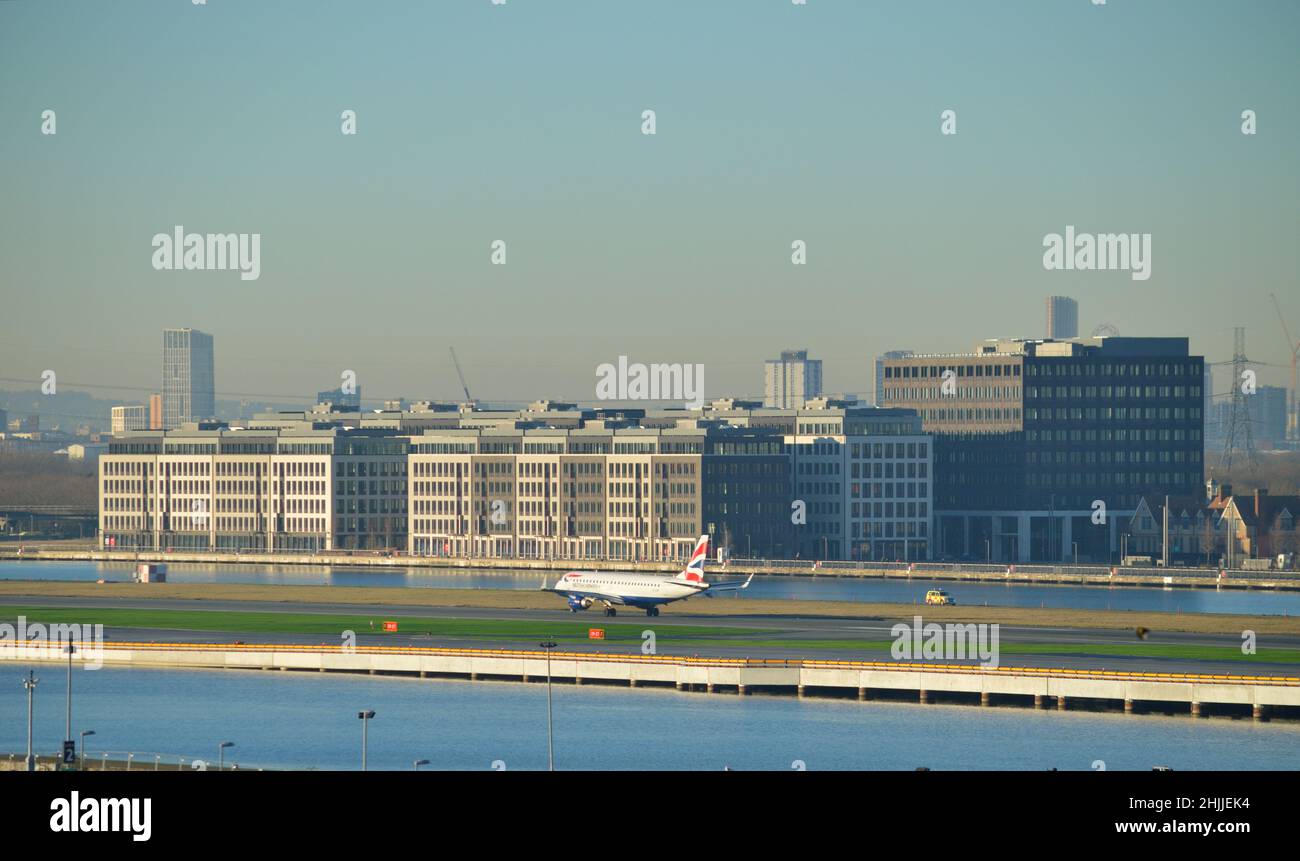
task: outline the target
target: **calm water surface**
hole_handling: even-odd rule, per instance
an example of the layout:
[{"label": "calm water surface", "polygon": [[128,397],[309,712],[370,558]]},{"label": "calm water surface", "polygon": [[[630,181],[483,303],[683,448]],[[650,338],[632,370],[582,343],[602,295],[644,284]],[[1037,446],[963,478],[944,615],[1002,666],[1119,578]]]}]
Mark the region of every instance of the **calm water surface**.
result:
[{"label": "calm water surface", "polygon": [[[810,769],[1072,769],[1087,770],[1100,758],[1111,771],[1165,765],[1178,769],[1300,769],[1300,723],[1041,710],[728,695],[556,684],[553,691],[557,767],[565,769],[787,769],[798,759]],[[375,709],[369,729],[369,767],[407,770],[416,759],[429,759],[437,769],[488,769],[499,759],[508,770],[546,767],[546,685],[287,673],[106,668],[95,671],[74,669],[74,732],[94,728],[89,750],[136,751],[144,767],[152,767],[154,753],[216,760],[218,742],[235,741],[226,758],[245,767],[359,769],[361,740],[357,710]],[[36,666],[35,737],[39,752],[57,751],[65,730],[65,668],[49,664]],[[26,751],[26,697],[19,680],[30,667],[0,662],[0,755]]]},{"label": "calm water surface", "polygon": [[[1201,613],[1300,615],[1300,592],[1149,588],[1013,585],[917,580],[867,580],[758,576],[744,594],[745,598],[908,603],[922,600],[928,588],[945,588],[959,604],[1047,608],[1136,610]],[[369,586],[401,588],[446,588],[537,589],[545,576],[556,577],[554,573],[491,570],[467,572],[413,568],[384,569],[301,566],[215,565],[174,563],[167,567],[170,582]],[[77,581],[130,580],[134,567],[132,563],[0,560],[0,580],[28,579]]]}]

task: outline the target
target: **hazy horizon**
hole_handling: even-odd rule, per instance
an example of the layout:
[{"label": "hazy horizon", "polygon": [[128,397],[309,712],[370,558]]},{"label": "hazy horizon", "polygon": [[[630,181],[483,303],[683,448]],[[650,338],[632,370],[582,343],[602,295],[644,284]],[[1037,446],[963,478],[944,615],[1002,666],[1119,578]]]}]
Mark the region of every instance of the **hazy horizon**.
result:
[{"label": "hazy horizon", "polygon": [[[214,335],[218,399],[307,400],[355,370],[364,398],[463,398],[447,349],[454,345],[473,395],[482,401],[592,400],[598,364],[618,360],[704,364],[707,396],[762,396],[762,361],[796,347],[825,362],[825,391],[871,394],[873,357],[888,350],[965,351],[986,337],[1043,337],[1048,294],[1078,300],[1080,336],[1108,323],[1127,336],[1186,336],[1208,362],[1230,359],[1233,325],[1244,325],[1261,384],[1286,385],[1290,358],[1269,294],[1277,293],[1293,335],[1300,336],[1299,85],[1294,49],[1300,5],[1284,2],[1054,2],[865,4],[830,0],[637,4],[469,2],[400,7],[338,2],[152,2],[124,4],[0,3],[0,259],[0,389],[37,388],[43,369],[57,370],[60,387],[138,403],[159,386],[163,327],[188,325]],[[1152,234],[1152,277],[1139,282],[1123,271],[1045,271],[1042,237],[1066,230]],[[199,233],[260,233],[260,278],[246,281],[233,271],[155,271],[151,238],[178,225]],[[508,242],[508,264],[491,265],[490,242]],[[792,241],[808,242],[808,265],[791,265]],[[940,113],[957,111],[957,135],[940,134]],[[357,134],[341,134],[341,111],[357,111]],[[1257,112],[1258,134],[1242,135],[1242,110]],[[56,111],[57,134],[41,134],[44,110]],[[656,111],[656,135],[640,133],[645,109]]]}]

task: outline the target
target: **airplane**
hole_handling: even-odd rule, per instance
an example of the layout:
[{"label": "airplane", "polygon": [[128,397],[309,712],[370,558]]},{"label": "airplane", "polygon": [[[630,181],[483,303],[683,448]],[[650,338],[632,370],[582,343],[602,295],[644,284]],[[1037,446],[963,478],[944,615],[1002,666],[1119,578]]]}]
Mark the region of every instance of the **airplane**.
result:
[{"label": "airplane", "polygon": [[634,573],[568,572],[550,588],[544,580],[541,589],[565,596],[571,612],[588,609],[598,601],[604,603],[604,616],[617,616],[617,605],[645,610],[647,616],[658,616],[660,605],[700,595],[708,597],[721,593],[737,591],[749,587],[753,574],[746,580],[708,584],[704,579],[703,572],[709,544],[709,535],[702,535],[697,543],[687,566],[677,575],[670,577]]}]

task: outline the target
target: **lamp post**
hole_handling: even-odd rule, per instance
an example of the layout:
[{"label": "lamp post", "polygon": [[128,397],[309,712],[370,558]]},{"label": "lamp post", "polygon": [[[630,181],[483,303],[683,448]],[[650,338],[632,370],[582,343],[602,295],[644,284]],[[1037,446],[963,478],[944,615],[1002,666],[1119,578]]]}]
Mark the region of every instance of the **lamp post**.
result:
[{"label": "lamp post", "polygon": [[219,771],[224,769],[224,751],[226,748],[235,746],[235,743],[230,741],[224,741],[219,744]]},{"label": "lamp post", "polygon": [[545,650],[547,671],[547,726],[548,748],[548,771],[554,771],[553,740],[551,674],[551,662],[550,657],[552,649],[556,648],[558,644],[550,637],[538,645]]},{"label": "lamp post", "polygon": [[23,685],[27,692],[28,698],[27,740],[26,769],[29,773],[35,771],[35,760],[33,754],[33,708],[34,692],[39,680],[34,676],[34,672],[29,669],[29,677],[23,680]]},{"label": "lamp post", "polygon": [[66,725],[65,740],[71,743],[72,737],[71,717],[72,713],[72,668],[73,656],[75,652],[75,647],[72,643],[68,643],[67,648],[68,659],[67,676],[66,717]]},{"label": "lamp post", "polygon": [[92,730],[85,730],[80,733],[80,766],[83,771],[85,768],[85,737],[97,734]]},{"label": "lamp post", "polygon": [[420,766],[430,764],[430,761],[427,759],[420,759],[414,761],[413,766],[413,771],[419,771]]},{"label": "lamp post", "polygon": [[368,722],[376,716],[374,710],[364,710],[357,713],[357,717],[362,721],[363,731],[362,761],[361,766],[362,771],[367,771],[368,743]]}]

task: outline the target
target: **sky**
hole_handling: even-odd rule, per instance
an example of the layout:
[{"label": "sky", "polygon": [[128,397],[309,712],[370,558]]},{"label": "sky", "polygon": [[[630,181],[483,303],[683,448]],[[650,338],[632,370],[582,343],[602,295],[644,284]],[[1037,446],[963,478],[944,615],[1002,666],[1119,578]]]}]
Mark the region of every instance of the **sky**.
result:
[{"label": "sky", "polygon": [[[964,351],[986,337],[1042,337],[1047,295],[1076,297],[1083,335],[1106,322],[1125,335],[1184,336],[1212,362],[1231,358],[1232,326],[1243,325],[1263,383],[1284,384],[1290,354],[1268,294],[1275,293],[1300,339],[1300,4],[1286,0],[1026,0],[1022,2],[814,0],[552,0],[382,0],[129,0],[3,0],[0,4],[0,389],[35,388],[46,368],[64,385],[136,402],[160,377],[162,327],[191,326],[214,334],[218,398],[310,398],[354,370],[365,398],[460,398],[450,346],[479,400],[593,399],[598,365],[618,360],[704,364],[706,396],[762,394],[762,360],[799,347],[824,360],[826,390],[870,394],[872,357],[887,350]],[[243,281],[235,271],[155,271],[151,238],[178,225],[197,233],[260,233],[261,277]],[[1070,226],[1083,233],[1151,233],[1151,278],[1136,282],[1124,271],[1045,271],[1042,238]],[[807,242],[807,265],[791,264],[792,241]],[[942,111],[956,111],[956,135],[940,134]],[[1242,110],[1256,111],[1257,134],[1242,135]],[[506,241],[506,265],[491,264],[491,242]],[[356,135],[341,134],[342,111],[356,111]],[[41,134],[44,110],[56,111],[56,135]],[[655,111],[656,134],[642,134],[642,111]]]}]

